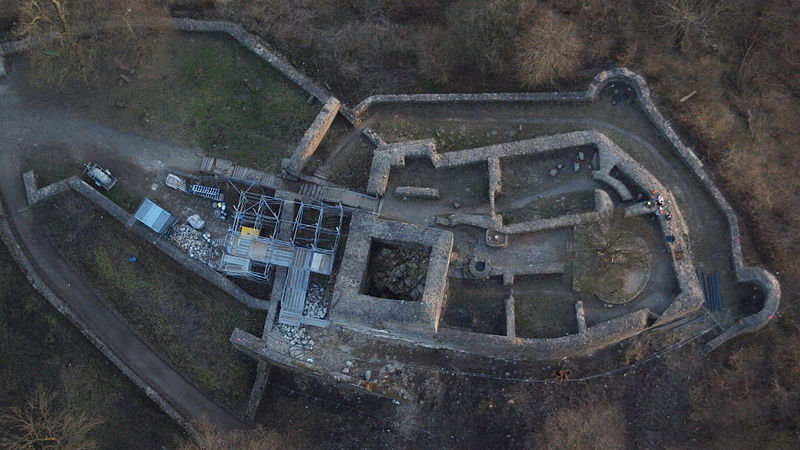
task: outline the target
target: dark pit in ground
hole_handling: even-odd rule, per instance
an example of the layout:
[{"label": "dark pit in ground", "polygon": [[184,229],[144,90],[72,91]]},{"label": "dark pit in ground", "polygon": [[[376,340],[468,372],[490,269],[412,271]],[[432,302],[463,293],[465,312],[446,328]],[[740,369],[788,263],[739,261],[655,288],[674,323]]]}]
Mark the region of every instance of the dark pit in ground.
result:
[{"label": "dark pit in ground", "polygon": [[502,286],[502,281],[498,279],[478,280],[455,278],[449,278],[445,306],[442,314],[441,327],[455,328],[480,333],[500,335],[505,335],[505,306],[504,301],[508,294],[507,290]]},{"label": "dark pit in ground", "polygon": [[362,293],[375,297],[400,300],[408,300],[417,301],[422,298],[428,268],[430,249],[413,246],[373,241],[370,250],[369,266]]}]

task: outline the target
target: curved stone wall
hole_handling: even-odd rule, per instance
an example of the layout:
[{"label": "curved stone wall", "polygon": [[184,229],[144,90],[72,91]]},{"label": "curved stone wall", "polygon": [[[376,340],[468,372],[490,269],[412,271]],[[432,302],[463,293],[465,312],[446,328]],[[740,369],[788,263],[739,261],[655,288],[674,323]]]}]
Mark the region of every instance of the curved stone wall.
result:
[{"label": "curved stone wall", "polygon": [[[360,123],[368,114],[371,107],[378,104],[490,102],[592,102],[598,99],[603,89],[611,82],[620,81],[629,84],[637,94],[637,101],[642,110],[659,132],[674,148],[691,170],[691,175],[697,177],[711,194],[716,204],[725,215],[728,223],[730,245],[736,278],[739,283],[752,283],[760,288],[764,296],[764,306],[759,312],[740,319],[716,338],[707,344],[706,349],[710,351],[729,339],[743,332],[755,331],[775,317],[780,303],[780,286],[778,280],[766,269],[754,267],[745,267],[743,263],[739,228],[735,212],[703,168],[703,164],[693,151],[683,143],[669,123],[658,110],[653,101],[645,80],[639,75],[625,68],[616,68],[597,74],[585,91],[554,93],[509,93],[487,94],[436,94],[380,95],[372,96],[359,103],[353,110],[356,116],[356,123]],[[368,189],[380,188],[380,182],[370,185]],[[373,130],[365,129],[365,133],[377,134]],[[378,135],[378,141],[382,141]]]}]

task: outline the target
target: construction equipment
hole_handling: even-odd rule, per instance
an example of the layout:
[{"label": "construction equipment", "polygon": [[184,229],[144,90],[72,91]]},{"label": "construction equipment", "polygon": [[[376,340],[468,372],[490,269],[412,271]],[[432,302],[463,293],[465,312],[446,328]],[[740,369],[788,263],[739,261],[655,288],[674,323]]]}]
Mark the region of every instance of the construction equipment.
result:
[{"label": "construction equipment", "polygon": [[221,192],[220,188],[216,188],[199,185],[190,185],[190,192],[195,195],[213,200],[218,202],[223,200],[225,198]]},{"label": "construction equipment", "polygon": [[117,178],[113,177],[110,171],[101,167],[98,164],[89,162],[84,168],[84,173],[95,182],[96,185],[102,187],[107,191],[114,187],[117,181]]},{"label": "construction equipment", "polygon": [[166,176],[165,183],[167,186],[180,191],[187,191],[187,185],[185,180],[171,173]]}]

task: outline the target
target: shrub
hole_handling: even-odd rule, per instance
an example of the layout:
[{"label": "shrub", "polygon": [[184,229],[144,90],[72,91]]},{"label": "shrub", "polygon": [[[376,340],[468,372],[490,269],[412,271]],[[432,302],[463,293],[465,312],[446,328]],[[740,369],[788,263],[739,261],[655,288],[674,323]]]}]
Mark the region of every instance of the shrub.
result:
[{"label": "shrub", "polygon": [[[35,39],[53,34],[55,38],[44,48],[31,51],[29,55],[32,65],[39,75],[36,79],[43,84],[50,84],[60,87],[72,81],[87,82],[96,76],[98,63],[104,50],[111,50],[116,54],[139,53],[153,49],[155,41],[162,36],[162,32],[144,31],[136,22],[143,17],[167,17],[167,10],[155,0],[91,0],[71,2],[63,0],[22,0],[18,12],[18,20],[13,32],[22,39]],[[108,32],[90,31],[88,27],[108,21],[118,23],[121,31]]]},{"label": "shrub", "polygon": [[553,82],[557,79],[564,77],[579,66],[582,46],[575,29],[574,25],[551,11],[542,10],[536,21],[525,29],[517,42],[518,78],[523,85],[531,87]]},{"label": "shrub", "polygon": [[449,7],[447,11],[448,30],[456,46],[453,50],[461,61],[461,66],[464,70],[475,71],[482,75],[503,75],[513,72],[513,42],[518,35],[522,26],[528,18],[532,9],[530,2],[514,0],[460,0]]}]

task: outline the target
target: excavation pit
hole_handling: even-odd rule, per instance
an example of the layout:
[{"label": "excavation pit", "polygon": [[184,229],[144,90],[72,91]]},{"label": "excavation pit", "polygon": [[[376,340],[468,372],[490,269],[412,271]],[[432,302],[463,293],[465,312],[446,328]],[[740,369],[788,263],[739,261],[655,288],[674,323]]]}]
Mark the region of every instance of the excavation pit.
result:
[{"label": "excavation pit", "polygon": [[378,298],[414,301],[420,301],[425,285],[431,250],[429,247],[425,247],[392,243],[373,240],[370,247],[369,263],[361,293]]}]

